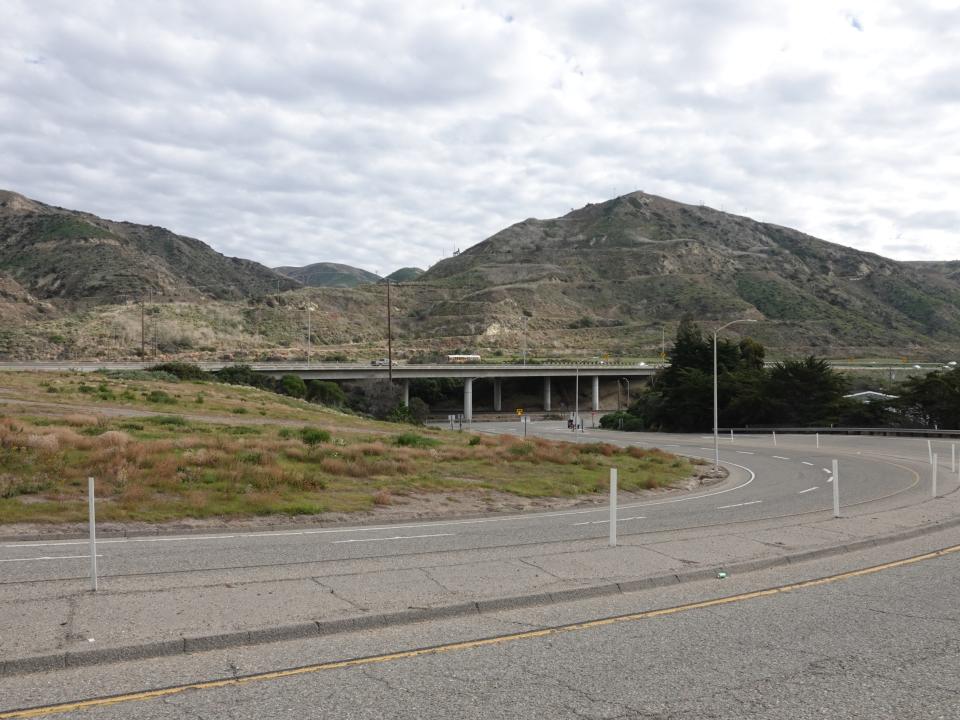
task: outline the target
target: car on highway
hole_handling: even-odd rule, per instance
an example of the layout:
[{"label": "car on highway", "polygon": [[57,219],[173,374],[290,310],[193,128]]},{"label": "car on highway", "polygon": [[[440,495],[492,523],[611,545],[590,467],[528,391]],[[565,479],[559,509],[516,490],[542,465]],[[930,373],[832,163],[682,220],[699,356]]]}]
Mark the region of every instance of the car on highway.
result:
[{"label": "car on highway", "polygon": [[371,366],[388,366],[390,363],[388,358],[380,358],[378,359],[371,360]]}]

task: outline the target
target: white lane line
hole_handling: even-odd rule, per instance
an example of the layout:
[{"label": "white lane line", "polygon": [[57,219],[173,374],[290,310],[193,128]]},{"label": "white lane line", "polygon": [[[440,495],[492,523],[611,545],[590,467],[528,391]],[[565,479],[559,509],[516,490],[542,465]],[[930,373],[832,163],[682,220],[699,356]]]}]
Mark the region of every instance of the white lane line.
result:
[{"label": "white lane line", "polygon": [[835,478],[831,477],[826,480],[827,483],[832,483],[834,479]]},{"label": "white lane line", "polygon": [[735,451],[739,454],[749,455],[753,455],[755,454],[754,452],[746,451]]},{"label": "white lane line", "polygon": [[[26,558],[20,558],[0,559],[0,562],[18,562],[43,561],[56,560],[79,559],[89,559],[90,555],[79,555],[75,556],[45,556]],[[104,557],[100,554],[97,554],[97,557]]]},{"label": "white lane line", "polygon": [[[506,516],[491,518],[380,526],[320,529],[286,532],[282,534],[312,535],[357,533],[390,530],[402,530],[447,527],[517,521],[525,522],[609,511],[606,507],[592,509]],[[658,501],[620,505],[621,510],[679,503],[700,500],[719,495],[737,491],[751,484],[756,478],[756,473],[745,466],[731,463],[726,464],[746,471],[750,476],[746,481],[734,487],[703,494]],[[97,540],[98,544],[161,541],[168,542],[234,538],[240,540],[253,537],[265,537],[274,533],[266,533],[206,536],[177,536],[162,538],[122,538],[106,540]],[[46,543],[36,543],[26,542],[0,545],[0,548],[24,548],[79,545],[87,545],[89,540],[77,540]]]},{"label": "white lane line", "polygon": [[761,499],[756,501],[753,501],[735,504],[725,506],[721,506],[715,509],[727,509],[740,507],[762,503]]},{"label": "white lane line", "polygon": [[699,449],[703,451],[710,452],[714,451],[713,450],[713,448],[705,448],[701,447],[697,449]]},{"label": "white lane line", "polygon": [[818,486],[815,486],[802,491],[800,491],[796,494],[804,494],[815,490],[818,489]]},{"label": "white lane line", "polygon": [[[155,538],[130,538],[129,542],[165,542],[174,541],[179,538],[173,537],[157,537]],[[197,536],[191,539],[204,540],[217,540],[234,538],[234,535],[209,535],[207,536]],[[112,541],[105,541],[108,542],[119,542],[122,540],[114,540]]]},{"label": "white lane line", "polygon": [[806,461],[802,461],[801,460],[802,464],[809,466],[813,466],[814,464],[811,462]]},{"label": "white lane line", "polygon": [[452,533],[443,533],[439,534],[430,534],[410,536],[400,536],[377,538],[354,539],[350,539],[332,542],[331,544],[358,543],[365,542],[374,542],[428,538],[448,536],[455,535]]},{"label": "white lane line", "polygon": [[[572,525],[577,526],[599,524],[609,524],[609,520],[602,520],[600,521],[588,521],[576,523]],[[632,520],[645,519],[645,516],[633,516],[635,517],[619,518],[618,517],[617,522],[623,522]]]},{"label": "white lane line", "polygon": [[771,457],[775,459],[786,460],[790,460],[790,458],[781,456],[773,456]]},{"label": "white lane line", "polygon": [[823,472],[830,474],[832,474],[832,470],[828,468],[822,468]]},{"label": "white lane line", "polygon": [[[171,542],[188,540],[192,541],[207,540],[217,540],[230,539],[244,536],[234,535],[213,535],[211,536],[184,536],[140,538],[139,537],[131,538],[101,539],[96,540],[98,545],[128,543]],[[5,548],[22,547],[50,547],[84,545],[89,544],[89,540],[79,540],[75,541],[63,541],[44,543],[31,543],[7,544],[0,546]]]}]

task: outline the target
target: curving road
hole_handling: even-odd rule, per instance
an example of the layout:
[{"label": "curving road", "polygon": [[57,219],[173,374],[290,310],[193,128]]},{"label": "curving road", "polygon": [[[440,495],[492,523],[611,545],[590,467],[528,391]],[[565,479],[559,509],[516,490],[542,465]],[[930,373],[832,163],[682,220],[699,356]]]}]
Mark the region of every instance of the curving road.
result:
[{"label": "curving road", "polygon": [[232,719],[329,717],[344,718],[761,718],[767,720],[910,718],[960,718],[960,618],[955,599],[960,590],[960,535],[956,531],[929,540],[942,550],[931,552],[915,542],[891,550],[904,560],[881,560],[877,548],[845,565],[837,559],[816,563],[790,578],[771,571],[754,576],[640,593],[618,600],[596,599],[557,608],[507,611],[474,619],[369,631],[330,639],[274,644],[249,652],[235,649],[100,668],[82,668],[0,681],[0,718],[228,718]]},{"label": "curving road", "polygon": [[[622,504],[617,515],[619,537],[731,524],[756,522],[832,513],[831,459],[840,459],[841,508],[848,515],[919,503],[931,495],[926,440],[912,438],[826,437],[818,450],[813,436],[780,436],[775,447],[770,436],[743,437],[722,441],[721,461],[730,471],[730,479],[718,487],[691,494],[671,494],[661,499]],[[348,561],[374,561],[461,551],[494,550],[607,537],[608,509],[603,505],[594,508],[431,522],[409,522],[386,526],[307,528],[299,530],[133,538],[104,539],[98,542],[100,573],[105,578],[150,575],[172,575],[219,570],[291,567]],[[0,584],[84,578],[89,564],[86,540],[0,543]],[[527,431],[550,438],[583,442],[603,441],[648,447],[657,446],[676,453],[703,458],[712,458],[712,438],[704,436],[622,433],[594,430],[574,434],[555,422],[532,423]],[[941,469],[939,487],[944,493],[958,488],[957,474],[949,472],[950,443],[934,440],[934,450],[948,459]],[[519,433],[519,423],[491,423],[474,429],[492,433]]]},{"label": "curving road", "polygon": [[[487,612],[437,616],[429,621],[365,626],[360,630],[198,652],[0,677],[0,717],[505,717],[731,717],[794,718],[957,717],[960,639],[955,599],[960,575],[960,530],[951,523],[931,535],[759,570],[703,579],[531,606],[491,605]],[[926,440],[861,437],[824,439],[819,449],[813,437],[728,437],[721,454],[732,475],[723,484],[698,492],[621,505],[617,520],[623,547],[606,549],[608,509],[604,506],[554,512],[372,527],[307,528],[287,531],[101,540],[102,593],[86,593],[86,542],[3,543],[0,547],[0,660],[159,642],[202,633],[403,610],[602,582],[635,576],[640,565],[652,575],[736,560],[739,543],[750,548],[838,541],[862,522],[875,532],[876,516],[918,517],[955,508],[956,496],[932,503]],[[596,431],[575,434],[554,423],[536,423],[527,430],[558,439],[652,445],[690,456],[712,457],[711,439],[705,436],[631,434]],[[830,465],[839,459],[843,520],[832,521]],[[958,490],[957,472],[949,472],[950,443],[934,441],[933,450],[949,459],[939,478],[942,493]],[[474,429],[495,433],[519,431],[518,422]],[[861,568],[911,555],[914,559],[865,570]],[[27,713],[4,711],[40,705]]]}]

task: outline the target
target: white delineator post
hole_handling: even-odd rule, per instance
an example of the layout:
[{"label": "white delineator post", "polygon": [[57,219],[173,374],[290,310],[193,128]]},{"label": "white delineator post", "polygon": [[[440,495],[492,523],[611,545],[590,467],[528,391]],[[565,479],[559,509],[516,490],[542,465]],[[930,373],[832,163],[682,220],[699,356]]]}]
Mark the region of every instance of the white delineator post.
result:
[{"label": "white delineator post", "polygon": [[931,440],[928,439],[927,443],[928,445],[928,456],[929,462],[932,466],[933,462],[933,459],[932,444]]},{"label": "white delineator post", "polygon": [[88,477],[88,506],[89,528],[89,547],[90,559],[91,587],[92,591],[96,592],[98,588],[97,569],[96,538],[96,530],[94,482],[94,477]]},{"label": "white delineator post", "polygon": [[820,446],[820,440],[819,433],[816,433],[816,446],[819,450]]},{"label": "white delineator post", "polygon": [[835,458],[832,462],[833,488],[833,513],[835,518],[840,518],[839,489],[838,462]]},{"label": "white delineator post", "polygon": [[951,446],[951,472],[956,471],[956,445],[954,442]]},{"label": "white delineator post", "polygon": [[730,430],[730,442],[733,443],[734,441],[734,432],[732,428]]},{"label": "white delineator post", "polygon": [[935,498],[937,497],[937,483],[938,461],[938,455],[934,453],[933,457],[932,470],[932,497]]},{"label": "white delineator post", "polygon": [[774,431],[772,431],[773,444],[775,448],[777,445],[777,441],[776,432]]},{"label": "white delineator post", "polygon": [[616,548],[617,540],[617,495],[618,473],[617,468],[610,468],[610,516],[609,545]]}]

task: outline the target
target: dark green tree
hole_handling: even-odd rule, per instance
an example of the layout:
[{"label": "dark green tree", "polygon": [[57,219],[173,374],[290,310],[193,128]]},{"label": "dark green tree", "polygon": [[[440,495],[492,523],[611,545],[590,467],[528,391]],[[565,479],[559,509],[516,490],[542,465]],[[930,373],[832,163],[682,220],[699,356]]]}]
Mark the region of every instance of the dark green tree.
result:
[{"label": "dark green tree", "polygon": [[824,360],[810,356],[801,360],[788,360],[778,363],[770,370],[765,390],[767,410],[774,423],[789,426],[821,426],[834,425],[839,421],[844,409],[844,394],[848,387],[847,381]]},{"label": "dark green tree", "polygon": [[[630,409],[649,429],[686,432],[711,429],[713,413],[713,336],[704,334],[693,321],[684,318],[679,325],[675,343],[669,354],[670,365],[654,377],[650,387]],[[761,422],[764,416],[762,403],[757,401],[763,391],[764,369],[764,347],[753,339],[745,338],[738,343],[722,338],[717,342],[718,396],[720,410],[719,421],[722,426],[737,426]]]},{"label": "dark green tree", "polygon": [[935,371],[923,376],[912,376],[903,382],[900,389],[900,396],[895,405],[907,418],[924,427],[936,427],[942,429],[960,429],[960,367],[947,371]]}]

